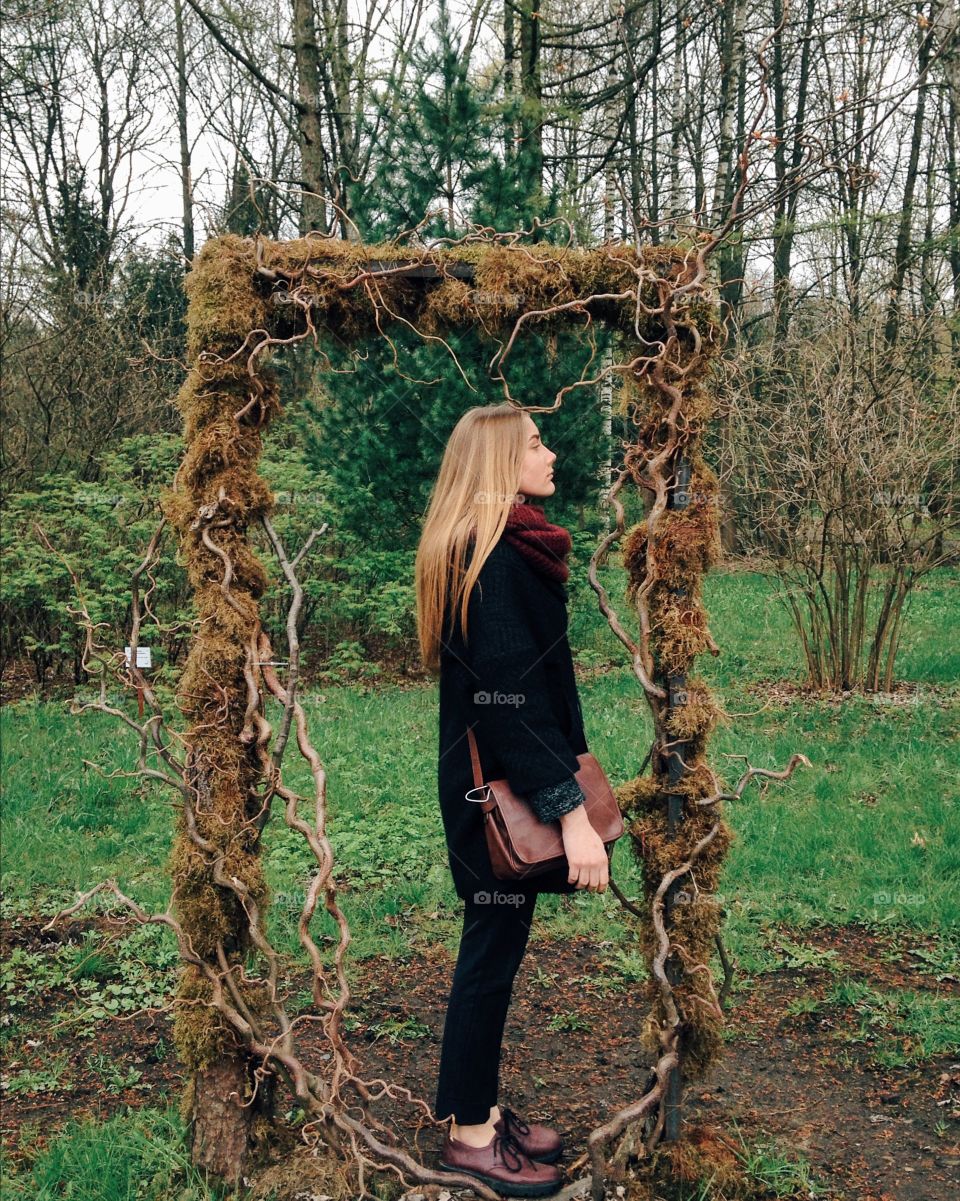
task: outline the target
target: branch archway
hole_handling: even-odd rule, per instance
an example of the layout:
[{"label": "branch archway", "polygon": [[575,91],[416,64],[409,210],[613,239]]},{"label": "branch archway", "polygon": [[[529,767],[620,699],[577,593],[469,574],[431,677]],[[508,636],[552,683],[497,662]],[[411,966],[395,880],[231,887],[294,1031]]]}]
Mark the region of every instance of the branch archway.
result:
[{"label": "branch archway", "polygon": [[[553,412],[574,387],[594,387],[608,373],[620,376],[621,413],[631,434],[608,498],[617,518],[592,555],[588,576],[610,628],[622,644],[653,717],[654,742],[634,777],[617,788],[631,847],[642,868],[645,900],[637,930],[650,975],[640,1000],[650,1009],[640,1037],[654,1059],[642,1093],[588,1138],[594,1198],[602,1197],[608,1148],[626,1130],[618,1155],[678,1137],[681,1084],[703,1077],[720,1055],[723,1016],[709,963],[722,923],[714,895],[730,834],[721,811],[757,775],[786,779],[802,756],[778,774],[748,767],[730,792],[707,763],[707,742],[722,712],[693,665],[698,654],[716,652],[702,598],[702,579],[719,555],[718,484],[702,453],[702,438],[714,408],[706,372],[721,343],[721,327],[707,272],[710,237],[640,248],[617,243],[588,250],[480,231],[427,248],[396,242],[370,247],[314,235],[287,243],[228,235],[207,241],[188,275],[188,373],[177,400],[184,420],[185,456],[162,503],[194,591],[198,623],[178,690],[184,754],[176,757],[157,699],[135,666],[128,669],[152,709],[140,732],[163,762],[152,774],[174,788],[179,798],[171,907],[149,916],[112,881],[91,890],[70,911],[106,888],[140,921],[162,922],[174,930],[185,965],[176,1004],[174,1040],[189,1077],[182,1110],[192,1123],[194,1160],[224,1180],[237,1181],[260,1134],[269,1129],[275,1087],[281,1079],[308,1115],[304,1136],[354,1163],[360,1195],[367,1196],[365,1172],[389,1169],[406,1182],[463,1183],[482,1196],[497,1197],[473,1177],[431,1171],[411,1158],[369,1107],[386,1094],[431,1112],[426,1102],[384,1079],[369,1080],[344,1040],[343,1021],[350,995],[343,966],[350,928],[337,902],[327,830],[326,774],[298,699],[299,647],[296,628],[302,594],[296,569],[321,529],[295,554],[283,545],[270,519],[273,496],[257,469],[264,433],[281,414],[278,376],[270,360],[285,348],[307,341],[322,354],[324,332],[342,342],[390,334],[391,324],[444,344],[444,333],[472,324],[494,348],[488,369],[509,401],[532,412]],[[278,994],[279,963],[265,931],[269,899],[260,851],[261,833],[278,799],[288,825],[303,835],[318,865],[301,912],[298,937],[313,967],[314,1015],[290,1018]],[[614,330],[617,352],[595,374],[561,386],[551,405],[523,405],[509,390],[509,358],[523,332],[600,323]],[[254,523],[262,524],[291,592],[286,673],[281,679],[258,609],[269,580],[247,537]],[[297,1053],[297,1025],[318,1021],[330,1048],[329,1069],[323,1077],[307,1069]],[[597,568],[620,543],[632,616],[618,614],[598,577]],[[310,767],[314,790],[309,802],[283,783],[282,759],[291,736]],[[321,901],[340,932],[331,967],[326,965],[309,927]],[[622,496],[629,487],[647,490],[653,501],[643,522],[627,530]],[[135,663],[141,608],[135,579],[130,661]],[[277,731],[265,720],[266,691],[283,706]],[[90,622],[85,666],[101,660]],[[139,572],[147,572],[160,543],[159,530]]]}]

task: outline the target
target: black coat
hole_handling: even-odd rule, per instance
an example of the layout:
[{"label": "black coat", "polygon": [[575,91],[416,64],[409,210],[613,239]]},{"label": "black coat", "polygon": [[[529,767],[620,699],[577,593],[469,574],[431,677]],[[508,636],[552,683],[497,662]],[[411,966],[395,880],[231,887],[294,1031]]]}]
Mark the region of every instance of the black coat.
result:
[{"label": "black coat", "polygon": [[567,635],[567,587],[542,575],[511,545],[501,538],[485,562],[470,597],[466,645],[458,622],[451,623],[449,603],[440,654],[438,785],[450,867],[457,894],[463,899],[478,892],[574,892],[566,867],[513,884],[493,877],[485,839],[481,805],[466,800],[464,794],[474,786],[467,732],[468,723],[473,726],[484,780],[506,778],[514,792],[525,794],[573,776],[579,767],[576,756],[587,751],[582,714]]}]

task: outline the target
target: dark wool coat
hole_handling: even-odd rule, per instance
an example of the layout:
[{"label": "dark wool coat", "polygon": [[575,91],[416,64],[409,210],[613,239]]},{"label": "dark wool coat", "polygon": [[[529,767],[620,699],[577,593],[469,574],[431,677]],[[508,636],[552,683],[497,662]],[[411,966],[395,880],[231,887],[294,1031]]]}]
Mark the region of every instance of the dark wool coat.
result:
[{"label": "dark wool coat", "polygon": [[574,892],[565,867],[515,884],[493,876],[485,839],[482,807],[465,799],[465,793],[474,786],[466,724],[473,725],[484,780],[506,778],[513,790],[522,795],[572,777],[579,767],[576,756],[587,751],[582,714],[567,635],[567,587],[540,574],[512,545],[501,538],[489,555],[470,596],[466,645],[458,622],[452,622],[449,602],[440,653],[438,784],[451,873],[458,896],[471,899],[476,892]]}]

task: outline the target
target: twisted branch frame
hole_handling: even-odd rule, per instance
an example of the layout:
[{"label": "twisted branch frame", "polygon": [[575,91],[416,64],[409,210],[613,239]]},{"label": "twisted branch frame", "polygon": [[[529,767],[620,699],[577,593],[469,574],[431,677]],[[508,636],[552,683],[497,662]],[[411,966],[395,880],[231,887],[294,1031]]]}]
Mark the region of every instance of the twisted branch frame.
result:
[{"label": "twisted branch frame", "polygon": [[[540,230],[503,234],[475,227],[465,237],[422,248],[413,230],[400,241],[371,248],[314,234],[287,244],[230,235],[207,242],[188,276],[189,373],[177,400],[185,420],[186,454],[163,501],[164,516],[133,579],[130,664],[103,646],[84,603],[75,611],[87,629],[83,668],[101,679],[100,700],[80,707],[110,712],[136,731],[140,748],[137,773],[173,788],[179,804],[171,902],[165,913],[148,914],[112,880],[97,884],[54,918],[47,928],[106,891],[140,923],[162,923],[174,931],[184,965],[174,1037],[194,1080],[226,1053],[247,1056],[251,1070],[238,1105],[251,1108],[279,1077],[309,1115],[301,1134],[355,1164],[359,1196],[367,1198],[366,1171],[392,1171],[405,1183],[462,1183],[486,1198],[498,1195],[472,1177],[431,1171],[398,1147],[396,1135],[370,1112],[370,1104],[385,1095],[413,1104],[433,1124],[428,1103],[384,1079],[367,1080],[344,1038],[343,1021],[350,995],[343,964],[351,933],[336,898],[327,828],[326,774],[297,695],[299,671],[297,620],[304,596],[296,570],[326,526],[314,531],[292,559],[269,518],[273,498],[257,470],[262,435],[280,411],[278,381],[268,362],[275,351],[308,340],[319,352],[324,331],[346,338],[382,335],[400,360],[386,326],[397,322],[444,346],[467,378],[442,332],[472,322],[498,346],[488,368],[509,402],[530,412],[554,412],[574,387],[594,388],[607,374],[621,377],[624,414],[636,430],[607,498],[617,519],[591,556],[588,577],[612,631],[624,647],[655,722],[651,772],[617,789],[634,852],[643,866],[648,910],[624,906],[641,917],[650,976],[649,1044],[657,1056],[641,1095],[588,1136],[593,1197],[603,1196],[607,1147],[628,1128],[641,1129],[647,1154],[663,1136],[684,1063],[706,1022],[720,1022],[730,973],[715,914],[697,930],[676,921],[677,884],[686,878],[697,896],[709,896],[727,840],[720,802],[738,799],[754,777],[786,779],[805,758],[795,755],[782,773],[748,767],[730,792],[705,762],[706,741],[719,712],[701,684],[695,705],[677,698],[697,652],[716,651],[699,598],[700,579],[716,556],[717,484],[699,454],[698,441],[713,411],[704,376],[722,335],[706,264],[724,231],[663,246],[606,245],[591,251],[558,244],[521,242]],[[300,915],[297,935],[312,965],[315,1014],[290,1018],[279,996],[279,962],[264,928],[268,903],[258,844],[276,797],[282,800],[285,823],[304,837],[317,863]],[[164,531],[173,526],[193,585],[199,617],[177,697],[188,729],[173,734],[157,695],[134,662],[143,616],[157,620],[148,603]],[[504,366],[526,325],[553,329],[571,320],[604,321],[619,331],[627,352],[594,375],[561,386],[551,405],[522,405],[511,392]],[[247,529],[261,523],[290,589],[285,680],[281,680],[257,607],[268,580],[247,539]],[[632,633],[600,582],[596,569],[621,543],[638,629]],[[312,822],[299,815],[303,798],[283,782],[281,764],[292,732],[313,777]],[[307,1070],[296,1051],[296,1026],[318,1021],[331,1049],[328,1076]],[[321,896],[339,931],[331,980],[309,926]],[[151,712],[142,725],[107,703],[107,679],[140,688]],[[621,493],[627,482],[650,491],[654,501],[643,523],[627,532]],[[680,797],[692,835],[685,842],[665,812],[668,797]],[[704,947],[718,945],[726,977],[718,998]],[[264,715],[265,689],[284,709],[276,733]],[[701,1074],[716,1056],[709,1045],[692,1058]],[[251,976],[244,965],[251,950],[266,970]],[[694,481],[695,501],[678,506]],[[141,577],[152,581],[140,601]]]}]

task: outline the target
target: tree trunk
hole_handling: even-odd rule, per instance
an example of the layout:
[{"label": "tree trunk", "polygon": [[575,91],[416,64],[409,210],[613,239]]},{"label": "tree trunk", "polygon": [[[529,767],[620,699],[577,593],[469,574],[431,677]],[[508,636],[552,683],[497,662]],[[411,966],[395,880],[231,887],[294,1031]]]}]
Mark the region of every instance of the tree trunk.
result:
[{"label": "tree trunk", "polygon": [[[653,224],[651,239],[654,245],[660,244],[661,236],[659,223],[660,217],[660,166],[659,143],[660,109],[659,75],[656,69],[651,72],[650,105],[650,119],[651,127],[650,146],[650,206],[649,219]],[[663,12],[661,0],[653,0],[650,9],[651,37],[656,40],[659,50],[660,30],[662,28]]]},{"label": "tree trunk", "polygon": [[671,105],[672,110],[670,146],[670,193],[668,209],[674,235],[677,229],[677,223],[683,215],[680,162],[681,152],[681,139],[684,126],[685,108],[685,94],[682,72],[684,47],[683,8],[678,3],[674,24],[674,45]]},{"label": "tree trunk", "polygon": [[[942,51],[943,72],[948,84],[945,95],[946,111],[945,123],[947,150],[946,174],[948,182],[948,226],[952,229],[960,228],[960,0],[941,0],[933,5],[934,25]],[[954,362],[960,362],[960,238],[949,239],[948,258],[952,280],[952,297],[953,319],[950,323],[950,333]]]},{"label": "tree trunk", "polygon": [[[632,221],[625,224],[625,228],[640,228],[643,217],[641,210],[642,186],[642,174],[638,143],[639,136],[637,107],[638,101],[638,87],[631,86],[628,93],[627,121],[629,132],[629,153],[630,209]],[[638,10],[637,6],[629,5],[624,18],[625,37],[630,58],[635,58],[638,41],[636,26]]]},{"label": "tree trunk", "polygon": [[195,240],[193,210],[192,170],[188,128],[187,104],[186,54],[185,47],[182,0],[174,0],[174,10],[176,29],[177,117],[179,140],[180,168],[182,203],[183,252],[185,265],[192,261],[195,251]]},{"label": "tree trunk", "polygon": [[324,157],[320,116],[321,108],[321,75],[313,4],[312,0],[293,0],[293,32],[298,91],[301,106],[298,112],[298,126],[303,196],[300,218],[300,236],[312,230],[319,230],[325,233],[329,230],[326,210],[324,180]]},{"label": "tree trunk", "polygon": [[[603,436],[603,450],[598,471],[601,501],[605,502],[611,485],[612,469],[612,416],[613,376],[610,370],[613,364],[613,331],[608,331],[610,337],[601,357],[601,365],[604,375],[600,385],[600,408]],[[603,173],[604,185],[603,240],[606,245],[613,241],[615,233],[614,213],[616,200],[614,177],[616,163],[612,150],[607,158]],[[616,101],[612,99],[606,105],[604,140],[610,146],[615,135],[616,123]],[[615,59],[611,59],[607,77],[607,91],[612,94],[616,82]],[[601,528],[606,533],[610,528],[610,505],[603,503],[601,509]]]},{"label": "tree trunk", "polygon": [[[736,0],[729,21],[729,68],[721,67],[729,94],[721,119],[721,145],[722,155],[714,195],[714,225],[719,226],[727,219],[740,179],[740,173],[736,163],[737,148],[742,144],[745,132],[746,61],[744,36],[746,5],[745,0]],[[746,256],[740,230],[731,230],[718,255],[721,314],[731,336],[728,353],[733,354],[736,348],[733,342],[742,304],[743,280]]]},{"label": "tree trunk", "polygon": [[189,1129],[192,1163],[212,1178],[238,1189],[249,1169],[253,1107],[246,1104],[251,1093],[249,1066],[246,1054],[225,1055],[211,1066],[194,1074]]},{"label": "tree trunk", "polygon": [[514,0],[505,0],[503,10],[504,70],[504,95],[507,118],[504,134],[504,161],[509,175],[516,160],[518,131],[513,119],[513,104],[515,89],[514,71],[515,47],[514,18]]},{"label": "tree trunk", "polygon": [[[802,36],[799,72],[796,88],[796,103],[789,140],[792,145],[790,163],[787,162],[788,136],[786,108],[788,83],[783,53],[782,33],[775,35],[773,80],[776,142],[774,160],[777,193],[774,215],[773,256],[775,331],[777,339],[783,339],[788,332],[792,309],[790,290],[792,261],[792,247],[795,235],[797,208],[800,193],[795,180],[804,154],[806,105],[808,97],[811,56],[812,34],[815,17],[815,0],[807,0]],[[774,0],[774,24],[778,25],[783,15],[782,0]]]},{"label": "tree trunk", "polygon": [[527,193],[530,198],[541,196],[543,188],[542,94],[540,64],[541,35],[539,17],[539,0],[521,0],[518,10],[520,17],[520,91],[523,101],[520,120],[520,133],[528,174]]},{"label": "tree trunk", "polygon": [[921,29],[919,34],[920,42],[918,50],[918,73],[922,77],[918,89],[903,196],[902,209],[894,258],[894,268],[891,283],[884,337],[887,348],[892,348],[897,342],[899,331],[901,297],[911,256],[911,239],[914,199],[917,181],[921,144],[923,139],[926,97],[928,87],[925,74],[928,66],[931,41],[930,34]]}]

